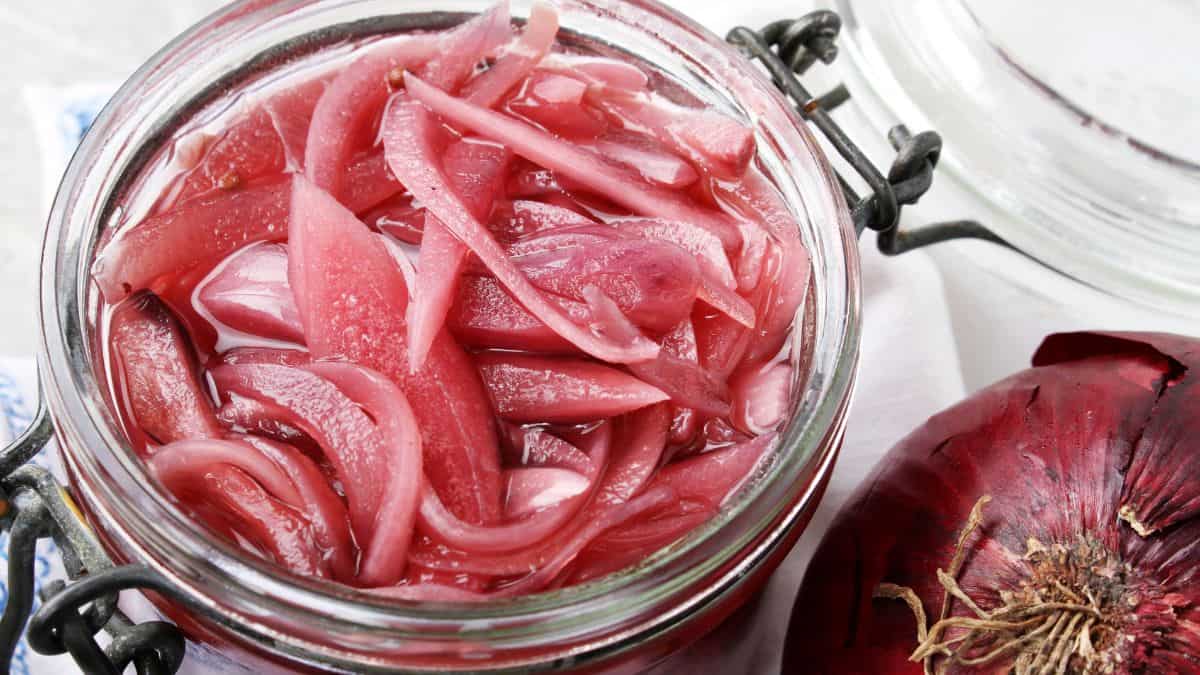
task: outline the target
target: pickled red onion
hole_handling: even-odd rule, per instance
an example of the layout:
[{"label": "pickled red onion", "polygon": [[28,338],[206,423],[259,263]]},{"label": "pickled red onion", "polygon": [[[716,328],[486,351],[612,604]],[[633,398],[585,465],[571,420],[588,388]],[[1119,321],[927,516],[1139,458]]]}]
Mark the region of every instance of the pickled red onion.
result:
[{"label": "pickled red onion", "polygon": [[[445,176],[439,171],[429,138],[433,122],[427,109],[420,104],[398,95],[391,103],[385,116],[383,135],[389,164],[394,172],[425,205],[435,215],[461,240],[471,249],[521,303],[554,331],[593,356],[611,362],[637,362],[653,358],[658,347],[644,338],[626,345],[620,345],[601,338],[583,329],[547,300],[505,256],[503,251],[490,234],[471,214],[448,186]],[[430,92],[433,87],[420,83]],[[410,76],[409,83],[420,82]]]},{"label": "pickled red onion", "polygon": [[409,72],[406,76],[406,86],[410,95],[450,122],[472,129],[477,133],[507,145],[526,158],[578,181],[617,203],[625,206],[639,214],[692,222],[708,230],[720,238],[728,250],[740,246],[740,235],[731,220],[720,214],[695,207],[675,193],[648,185],[623,170],[606,164],[594,156],[535,128],[497,113],[449,96]]}]

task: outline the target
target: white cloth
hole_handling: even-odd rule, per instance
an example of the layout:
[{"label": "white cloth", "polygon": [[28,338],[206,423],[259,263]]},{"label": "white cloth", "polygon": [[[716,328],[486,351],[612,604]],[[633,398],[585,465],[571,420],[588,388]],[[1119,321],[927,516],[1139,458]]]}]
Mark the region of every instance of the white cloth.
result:
[{"label": "white cloth", "polygon": [[[694,673],[777,673],[791,604],[813,550],[839,507],[886,450],[927,417],[989,381],[1024,366],[1038,340],[1047,332],[1098,325],[1127,329],[1158,328],[1182,330],[1184,324],[1139,311],[1057,275],[1015,255],[978,244],[962,245],[933,254],[915,253],[890,260],[878,255],[871,243],[864,243],[863,276],[865,296],[862,354],[857,388],[849,419],[845,443],[825,498],[798,544],[771,581],[762,599],[720,632],[686,654],[687,670]],[[111,85],[90,84],[71,88],[30,87],[25,98],[36,121],[42,155],[48,201],[79,134]],[[739,3],[671,2],[721,35],[737,23],[758,27],[773,19],[803,14],[808,3],[773,0]],[[36,391],[32,354],[0,361],[0,404],[15,400],[17,405],[0,405],[0,438],[27,419]],[[69,673],[65,658],[43,659],[22,646],[13,673]],[[185,670],[192,673],[226,672],[190,657]],[[39,566],[39,579],[56,574],[49,555]],[[680,660],[672,660],[663,672],[675,672]]]}]

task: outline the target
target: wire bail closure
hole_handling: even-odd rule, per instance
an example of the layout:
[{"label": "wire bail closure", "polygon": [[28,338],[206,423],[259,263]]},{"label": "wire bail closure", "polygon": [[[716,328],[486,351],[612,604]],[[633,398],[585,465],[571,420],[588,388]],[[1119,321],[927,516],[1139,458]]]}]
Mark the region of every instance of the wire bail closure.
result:
[{"label": "wire bail closure", "polygon": [[816,127],[870,189],[870,195],[861,197],[839,172],[838,177],[858,235],[869,229],[877,232],[877,245],[884,254],[893,255],[943,241],[968,238],[980,239],[1007,246],[1005,241],[976,221],[962,220],[936,223],[905,231],[899,229],[902,206],[916,204],[931,186],[942,143],[937,132],[927,131],[912,135],[904,125],[894,126],[887,138],[897,153],[886,178],[833,119],[830,112],[850,99],[850,92],[842,84],[820,97],[814,97],[799,80],[817,61],[830,65],[838,55],[836,40],[841,28],[841,18],[833,11],[817,10],[798,19],[777,21],[758,31],[743,27],[732,29],[726,39],[750,59],[761,63],[772,77],[776,85],[794,104],[799,115]]},{"label": "wire bail closure", "polygon": [[[148,589],[173,597],[177,595],[162,576],[144,565],[114,566],[88,526],[81,519],[68,492],[47,470],[29,463],[53,437],[53,428],[48,410],[39,395],[39,407],[29,428],[0,454],[0,529],[9,530],[7,578],[8,595],[0,621],[0,672],[7,673],[23,632],[32,650],[47,655],[69,653],[83,672],[91,674],[120,675],[132,662],[139,675],[174,675],[182,665],[186,642],[177,628],[170,623],[155,621],[134,625],[117,607],[119,590]],[[71,584],[56,580],[40,589],[41,606],[34,612],[36,549],[39,539],[51,538],[58,546]],[[101,648],[95,637],[102,629],[113,638],[108,648]]]}]

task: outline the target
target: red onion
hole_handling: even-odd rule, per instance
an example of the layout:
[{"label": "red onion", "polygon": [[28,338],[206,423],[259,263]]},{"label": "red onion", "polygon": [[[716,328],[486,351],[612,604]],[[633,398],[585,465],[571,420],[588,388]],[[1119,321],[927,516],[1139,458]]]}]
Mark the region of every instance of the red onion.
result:
[{"label": "red onion", "polygon": [[784,672],[855,673],[1197,673],[1200,665],[1200,340],[1160,334],[1076,333],[1050,336],[1033,357],[1034,367],[998,383],[933,418],[894,448],[842,511],[813,559],[792,614]]}]

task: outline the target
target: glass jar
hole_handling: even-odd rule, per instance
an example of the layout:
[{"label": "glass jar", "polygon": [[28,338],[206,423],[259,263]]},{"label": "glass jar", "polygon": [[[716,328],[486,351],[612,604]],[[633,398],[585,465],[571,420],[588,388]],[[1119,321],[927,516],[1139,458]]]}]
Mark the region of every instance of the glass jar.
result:
[{"label": "glass jar", "polygon": [[[952,218],[975,217],[1020,250],[1060,273],[1148,311],[1130,318],[1145,330],[1188,330],[1200,310],[1200,144],[1196,63],[1200,47],[1189,35],[1200,16],[1198,5],[1167,0],[1084,0],[987,2],[983,0],[919,0],[885,4],[872,0],[819,0],[819,4],[836,10],[845,24],[839,43],[849,67],[838,70],[846,79],[869,139],[904,121],[915,129],[936,129],[944,139],[937,190],[929,196]],[[1021,284],[1025,269],[991,247],[963,246],[944,251],[951,260],[970,259]],[[1089,328],[1112,315],[1099,307],[1086,317]],[[1134,31],[1139,38],[1136,50],[1119,47]]]},{"label": "glass jar", "polygon": [[[165,577],[178,601],[158,600],[163,612],[182,627],[201,653],[219,654],[256,672],[308,668],[338,671],[560,669],[636,670],[651,665],[705,633],[755,592],[786,553],[816,506],[840,444],[857,362],[860,324],[859,269],[853,228],[834,174],[808,130],[761,72],[718,39],[685,17],[650,0],[587,0],[563,3],[563,30],[581,44],[627,54],[667,74],[702,101],[755,124],[763,167],[792,208],[813,262],[812,282],[796,335],[800,392],[776,453],[711,522],[632,569],[578,587],[476,607],[386,602],[329,583],[295,578],[211,535],[164,496],[127,443],[107,402],[106,385],[99,368],[105,341],[96,318],[100,299],[87,271],[108,224],[118,221],[121,198],[155,150],[188,117],[244,79],[312,50],[353,38],[420,27],[446,26],[490,4],[487,0],[240,0],[172,41],[125,84],[95,123],[66,173],[48,223],[40,279],[41,376],[72,490],[106,549],[119,562],[143,562]],[[513,16],[527,16],[530,2],[514,1]]]}]

